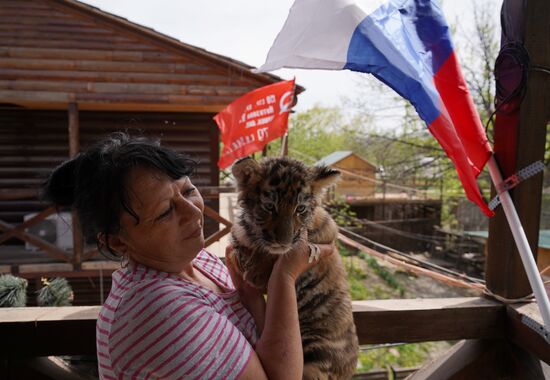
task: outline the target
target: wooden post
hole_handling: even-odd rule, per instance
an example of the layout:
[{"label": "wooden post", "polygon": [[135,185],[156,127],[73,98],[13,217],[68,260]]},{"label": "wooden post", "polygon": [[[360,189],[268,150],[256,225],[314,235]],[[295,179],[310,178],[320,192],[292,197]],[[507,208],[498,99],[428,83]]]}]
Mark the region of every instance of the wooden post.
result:
[{"label": "wooden post", "polygon": [[281,151],[280,155],[283,157],[289,156],[288,155],[288,132],[282,137],[281,138]]},{"label": "wooden post", "polygon": [[[499,141],[510,139],[517,140],[516,161],[511,173],[503,168],[503,177],[508,176],[533,163],[544,158],[546,134],[546,125],[549,119],[550,101],[550,78],[547,74],[531,70],[529,73],[525,98],[521,104],[520,117],[520,126],[516,135],[509,135],[510,129],[495,130],[495,151],[499,160]],[[498,208],[494,217],[490,220],[489,229],[488,254],[486,262],[486,285],[493,293],[506,298],[519,298],[529,295],[531,291],[520,257],[502,208]],[[531,64],[550,66],[550,45],[548,39],[549,18],[539,16],[550,13],[550,2],[546,0],[529,0],[526,7],[524,44],[530,55]],[[533,253],[536,257],[538,241],[543,174],[539,174],[521,183],[510,192]]]},{"label": "wooden post", "polygon": [[[76,157],[80,149],[79,140],[79,119],[77,102],[68,104],[68,121],[69,149],[69,154],[70,158]],[[83,244],[83,239],[80,230],[80,224],[75,210],[72,214],[73,250],[73,262],[75,269],[79,270],[82,262]]]}]

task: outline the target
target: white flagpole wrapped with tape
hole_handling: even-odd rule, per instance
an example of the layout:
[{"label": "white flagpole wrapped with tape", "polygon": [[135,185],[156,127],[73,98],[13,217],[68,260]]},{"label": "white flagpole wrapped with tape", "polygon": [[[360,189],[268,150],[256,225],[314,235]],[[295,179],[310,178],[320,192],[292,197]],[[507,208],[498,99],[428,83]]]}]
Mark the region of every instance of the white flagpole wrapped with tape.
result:
[{"label": "white flagpole wrapped with tape", "polygon": [[[525,270],[544,322],[546,333],[550,332],[550,303],[547,294],[528,241],[520,220],[508,190],[505,189],[498,194],[500,201],[522,261]],[[488,166],[489,172],[496,189],[500,188],[503,181],[500,169],[493,155],[488,162]]]}]

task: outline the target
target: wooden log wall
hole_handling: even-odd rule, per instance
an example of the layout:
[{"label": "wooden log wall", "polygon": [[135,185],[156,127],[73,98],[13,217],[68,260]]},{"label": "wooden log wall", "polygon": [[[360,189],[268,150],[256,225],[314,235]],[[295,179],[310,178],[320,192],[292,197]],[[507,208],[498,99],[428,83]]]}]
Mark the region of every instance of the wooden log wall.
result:
[{"label": "wooden log wall", "polygon": [[[69,157],[68,124],[68,115],[66,111],[36,111],[9,108],[0,110],[0,188],[16,193],[22,190],[38,190],[53,168]],[[119,130],[128,130],[133,134],[141,132],[146,136],[159,139],[165,145],[186,153],[199,162],[193,182],[200,186],[218,186],[217,162],[218,158],[218,131],[211,114],[187,113],[87,112],[82,110],[79,114],[81,148],[85,149],[104,135]],[[22,200],[0,200],[0,219],[10,223],[21,223],[25,214],[40,210],[45,206],[35,197]],[[210,200],[211,206],[217,210],[217,200]]]}]

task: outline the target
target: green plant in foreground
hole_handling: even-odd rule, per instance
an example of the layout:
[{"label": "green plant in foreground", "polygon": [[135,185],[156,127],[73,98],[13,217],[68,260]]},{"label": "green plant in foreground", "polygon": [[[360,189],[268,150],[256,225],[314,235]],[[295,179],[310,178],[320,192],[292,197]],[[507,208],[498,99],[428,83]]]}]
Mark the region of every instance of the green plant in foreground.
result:
[{"label": "green plant in foreground", "polygon": [[56,278],[49,280],[45,278],[42,278],[43,287],[39,291],[37,301],[39,306],[71,306],[74,296],[71,286],[65,278]]},{"label": "green plant in foreground", "polygon": [[0,307],[22,307],[26,306],[26,290],[28,283],[26,279],[21,278],[17,277],[16,277],[9,274],[5,275],[0,275]]}]

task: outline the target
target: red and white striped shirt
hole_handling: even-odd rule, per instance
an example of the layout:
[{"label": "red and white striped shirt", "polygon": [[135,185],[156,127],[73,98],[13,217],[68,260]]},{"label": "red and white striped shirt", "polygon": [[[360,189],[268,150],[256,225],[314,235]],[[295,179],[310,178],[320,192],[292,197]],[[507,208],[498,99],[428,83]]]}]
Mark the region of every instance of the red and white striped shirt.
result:
[{"label": "red and white striped shirt", "polygon": [[203,250],[193,261],[194,266],[227,292],[218,293],[167,273],[158,271],[132,262],[125,268],[117,270],[112,276],[112,289],[100,312],[96,328],[97,349],[100,378],[108,380],[117,379],[237,379],[245,368],[257,339],[256,327],[252,317],[241,303],[226,268],[218,258]]}]

